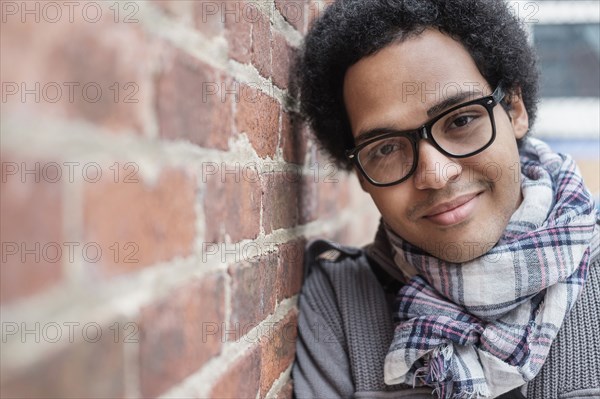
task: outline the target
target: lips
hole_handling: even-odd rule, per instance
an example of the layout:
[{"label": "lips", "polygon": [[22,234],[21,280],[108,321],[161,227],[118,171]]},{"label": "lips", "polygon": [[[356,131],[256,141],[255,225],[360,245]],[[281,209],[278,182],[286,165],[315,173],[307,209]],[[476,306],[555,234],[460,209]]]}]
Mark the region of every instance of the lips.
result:
[{"label": "lips", "polygon": [[433,223],[438,225],[447,226],[459,223],[468,218],[473,212],[478,202],[481,192],[476,192],[459,196],[450,201],[439,204],[429,209],[423,217]]}]

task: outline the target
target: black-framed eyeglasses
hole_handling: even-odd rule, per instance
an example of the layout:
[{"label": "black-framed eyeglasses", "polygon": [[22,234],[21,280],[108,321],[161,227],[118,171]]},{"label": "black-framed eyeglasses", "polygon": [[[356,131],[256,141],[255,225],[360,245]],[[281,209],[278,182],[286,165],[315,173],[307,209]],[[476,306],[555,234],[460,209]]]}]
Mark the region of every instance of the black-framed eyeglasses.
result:
[{"label": "black-framed eyeglasses", "polygon": [[398,184],[408,179],[416,170],[418,163],[418,143],[423,139],[428,140],[438,151],[447,156],[455,158],[466,158],[482,152],[492,144],[496,136],[496,127],[492,109],[506,96],[500,82],[491,95],[456,105],[431,119],[420,127],[416,129],[405,131],[395,131],[385,132],[360,144],[354,148],[346,151],[346,155],[357,167],[370,183],[376,186],[389,186]]}]

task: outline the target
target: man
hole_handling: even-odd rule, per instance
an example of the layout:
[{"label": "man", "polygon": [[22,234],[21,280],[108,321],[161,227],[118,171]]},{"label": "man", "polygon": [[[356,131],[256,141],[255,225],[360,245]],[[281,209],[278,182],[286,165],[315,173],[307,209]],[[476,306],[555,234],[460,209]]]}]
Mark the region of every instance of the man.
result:
[{"label": "man", "polygon": [[339,0],[329,7],[308,33],[297,68],[301,107],[320,143],[342,167],[355,169],[363,189],[371,196],[383,217],[374,243],[361,250],[321,240],[311,244],[306,252],[307,275],[299,302],[299,337],[293,374],[296,397],[431,398],[432,391],[438,398],[600,398],[600,299],[599,220],[593,202],[573,161],[527,134],[535,118],[537,95],[535,58],[521,26],[502,0]]}]

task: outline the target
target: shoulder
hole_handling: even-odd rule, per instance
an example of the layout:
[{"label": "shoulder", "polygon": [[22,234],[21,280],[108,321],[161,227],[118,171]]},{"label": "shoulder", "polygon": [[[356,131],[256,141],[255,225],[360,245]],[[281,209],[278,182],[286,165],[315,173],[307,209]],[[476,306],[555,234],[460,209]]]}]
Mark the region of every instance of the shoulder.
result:
[{"label": "shoulder", "polygon": [[325,239],[318,239],[310,242],[305,249],[305,266],[308,267],[310,272],[310,267],[316,267],[322,264],[334,266],[343,260],[348,260],[355,261],[359,258],[364,255],[364,251],[360,248],[344,245]]},{"label": "shoulder", "polygon": [[403,282],[399,269],[389,266],[389,255],[379,249],[374,243],[361,248],[343,245],[329,240],[319,239],[309,243],[306,248],[304,258],[304,273],[305,279],[303,287],[303,295],[308,294],[316,286],[333,291],[355,289],[359,284],[361,290],[371,290],[383,291],[387,295],[397,293]]},{"label": "shoulder", "polygon": [[[364,337],[373,337],[374,332],[379,333],[378,338],[388,344],[393,330],[391,306],[386,294],[386,284],[382,284],[382,280],[391,278],[383,275],[377,264],[369,258],[363,249],[344,246],[327,240],[319,240],[308,246],[306,260],[306,277],[299,300],[300,312],[305,311],[309,314],[325,315],[327,320],[340,320],[339,330],[345,333],[350,333],[347,327],[351,326],[351,335],[359,341]],[[357,334],[364,329],[371,333]]]},{"label": "shoulder", "polygon": [[320,239],[311,242],[307,245],[304,256],[304,278],[300,298],[301,307],[309,306],[315,309],[329,306],[337,308],[337,303],[339,299],[339,291],[351,289],[351,285],[355,282],[360,274],[368,274],[369,266],[364,257],[364,252],[359,248],[346,246],[327,240]]},{"label": "shoulder", "polygon": [[[555,340],[550,349],[547,359],[538,376],[528,384],[527,397],[532,398],[541,398],[556,397],[558,390],[567,397],[596,397],[600,391],[600,319],[597,315],[600,311],[600,258],[596,257],[590,262],[586,283],[578,299],[561,327]],[[597,389],[588,396],[587,392],[592,388]]]},{"label": "shoulder", "polygon": [[308,281],[312,275],[320,272],[332,278],[336,278],[342,270],[347,273],[351,273],[362,270],[368,270],[370,267],[365,258],[365,252],[360,248],[340,244],[333,241],[322,239],[311,241],[307,246],[304,255],[304,260],[305,276]]},{"label": "shoulder", "polygon": [[384,384],[383,367],[386,354],[393,336],[393,316],[383,288],[373,268],[378,265],[368,257],[364,249],[345,246],[326,240],[318,240],[309,244],[306,250],[306,279],[299,300],[299,333],[302,342],[314,342],[315,331],[320,338],[318,350],[314,350],[313,359],[322,359],[333,344],[342,351],[351,372],[355,392],[369,393],[369,395],[356,397],[389,397],[372,394],[392,390],[406,389],[406,387],[389,387]]},{"label": "shoulder", "polygon": [[333,292],[333,287],[339,285],[340,279],[348,280],[343,275],[353,274],[358,270],[364,270],[368,268],[368,264],[364,263],[364,251],[359,248],[343,245],[329,240],[321,239],[310,241],[304,251],[304,280],[301,294],[301,298],[309,295],[313,296],[322,293],[326,293]]},{"label": "shoulder", "polygon": [[352,285],[356,278],[357,270],[365,269],[366,265],[359,259],[365,255],[359,248],[344,246],[332,241],[320,239],[310,242],[305,249],[304,258],[304,280],[299,298],[300,322],[306,320],[308,324],[326,322],[336,333],[340,342],[345,341],[343,330],[343,324],[340,303],[340,293],[352,290]]}]

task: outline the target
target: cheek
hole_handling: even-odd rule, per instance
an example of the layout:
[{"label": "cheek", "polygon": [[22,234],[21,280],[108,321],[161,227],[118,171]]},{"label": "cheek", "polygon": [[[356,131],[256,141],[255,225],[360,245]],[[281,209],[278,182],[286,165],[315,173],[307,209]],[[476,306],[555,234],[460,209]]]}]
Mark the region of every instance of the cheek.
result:
[{"label": "cheek", "polygon": [[480,172],[485,180],[490,183],[497,186],[501,186],[505,189],[510,189],[510,186],[520,183],[520,168],[518,158],[512,158],[510,153],[504,157],[498,158],[484,162]]},{"label": "cheek", "polygon": [[496,138],[493,144],[483,152],[472,159],[478,165],[474,168],[488,181],[497,185],[509,186],[520,182],[520,163],[517,144],[512,127],[507,118],[506,114],[502,114],[497,117],[497,121]]},{"label": "cheek", "polygon": [[406,220],[407,205],[409,202],[406,193],[400,190],[394,190],[389,187],[371,191],[370,194],[376,206],[386,221],[402,222]]},{"label": "cheek", "polygon": [[477,160],[479,166],[475,168],[474,173],[479,175],[481,179],[489,184],[490,189],[490,194],[487,211],[504,213],[507,212],[511,214],[516,208],[520,195],[520,186],[521,180],[518,150],[513,137],[512,141],[504,138],[491,147],[486,151]]}]

